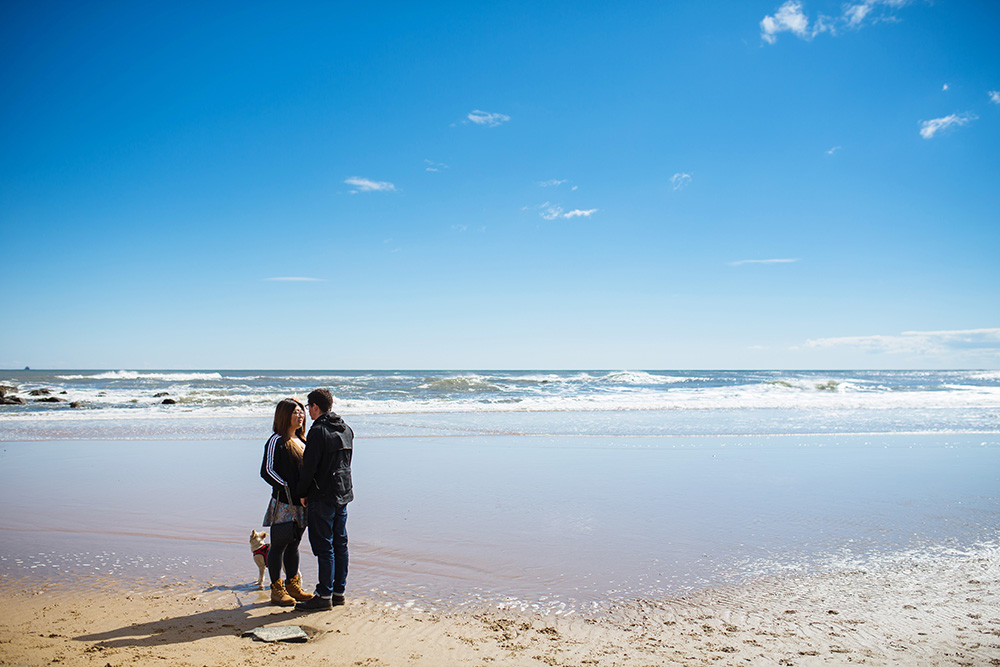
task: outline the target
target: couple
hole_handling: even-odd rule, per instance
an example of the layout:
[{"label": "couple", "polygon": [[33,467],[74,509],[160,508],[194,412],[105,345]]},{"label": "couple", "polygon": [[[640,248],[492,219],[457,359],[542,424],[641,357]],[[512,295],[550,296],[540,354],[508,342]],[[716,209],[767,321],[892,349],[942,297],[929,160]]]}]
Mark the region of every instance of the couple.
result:
[{"label": "couple", "polygon": [[[271,436],[265,446],[261,475],[272,487],[271,500],[264,518],[264,526],[271,526],[271,543],[266,558],[271,584],[271,603],[304,611],[327,610],[336,605],[343,605],[348,570],[347,505],[353,498],[351,471],[353,431],[337,414],[331,412],[333,397],[328,389],[316,389],[308,394],[306,408],[297,399],[283,399],[276,407]],[[298,546],[307,525],[310,545],[318,560],[318,582],[313,596],[301,588]],[[306,437],[305,426],[306,409],[313,423]],[[282,565],[285,569],[286,581],[281,580]]]}]

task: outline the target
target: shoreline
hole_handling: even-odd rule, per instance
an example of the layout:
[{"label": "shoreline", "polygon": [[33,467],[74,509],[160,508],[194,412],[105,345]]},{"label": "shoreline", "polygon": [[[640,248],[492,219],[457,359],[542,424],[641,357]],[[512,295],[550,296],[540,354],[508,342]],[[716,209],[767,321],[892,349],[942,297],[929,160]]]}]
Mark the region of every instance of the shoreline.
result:
[{"label": "shoreline", "polygon": [[[632,667],[654,664],[820,665],[859,662],[870,665],[1000,665],[1000,548],[993,546],[965,555],[823,574],[768,577],[743,586],[720,587],[673,599],[639,599],[613,604],[598,613],[565,615],[479,605],[445,612],[424,611],[363,595],[349,597],[348,606],[309,615],[267,605],[267,593],[210,579],[198,584],[98,577],[87,590],[79,590],[56,577],[0,578],[0,592],[10,603],[0,617],[0,665],[141,665],[157,659],[172,665],[242,665],[287,658],[299,665],[429,666],[442,664],[551,666]],[[310,639],[302,644],[264,643],[239,636],[254,627],[299,625]]]}]

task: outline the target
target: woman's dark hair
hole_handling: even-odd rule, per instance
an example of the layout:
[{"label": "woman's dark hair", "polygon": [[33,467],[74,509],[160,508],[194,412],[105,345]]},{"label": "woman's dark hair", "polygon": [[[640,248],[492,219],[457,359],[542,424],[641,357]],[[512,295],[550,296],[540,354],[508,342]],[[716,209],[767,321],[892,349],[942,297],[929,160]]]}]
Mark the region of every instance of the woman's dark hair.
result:
[{"label": "woman's dark hair", "polygon": [[[291,398],[280,400],[276,407],[272,428],[274,433],[284,436],[290,427],[292,415],[296,408],[302,409],[303,413],[307,412],[304,407],[298,400]],[[301,464],[304,449],[295,441],[286,441],[285,445],[286,449],[299,466]],[[305,432],[304,428],[305,420],[303,420],[303,425],[296,430],[295,435],[301,441],[305,442]]]},{"label": "woman's dark hair", "polygon": [[[298,400],[291,398],[287,398],[282,400],[277,404],[272,427],[273,432],[278,434],[285,435],[291,425],[291,417],[297,407],[305,413],[306,411],[304,407]],[[304,425],[297,429],[295,435],[304,441],[305,438]]]}]

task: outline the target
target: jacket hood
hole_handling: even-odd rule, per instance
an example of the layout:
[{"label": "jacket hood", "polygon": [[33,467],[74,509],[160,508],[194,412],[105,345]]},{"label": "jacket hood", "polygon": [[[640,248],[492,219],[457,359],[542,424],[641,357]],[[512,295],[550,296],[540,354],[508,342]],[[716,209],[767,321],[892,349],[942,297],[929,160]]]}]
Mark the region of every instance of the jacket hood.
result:
[{"label": "jacket hood", "polygon": [[314,421],[314,425],[320,424],[335,431],[342,432],[346,430],[346,424],[338,414],[331,412],[323,414]]}]

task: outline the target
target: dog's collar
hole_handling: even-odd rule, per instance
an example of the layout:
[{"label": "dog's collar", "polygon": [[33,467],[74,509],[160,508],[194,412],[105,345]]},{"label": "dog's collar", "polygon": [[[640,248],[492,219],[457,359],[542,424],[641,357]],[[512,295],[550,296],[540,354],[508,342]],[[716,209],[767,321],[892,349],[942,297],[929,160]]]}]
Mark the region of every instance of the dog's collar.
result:
[{"label": "dog's collar", "polygon": [[266,557],[270,545],[266,544],[254,551],[253,550],[253,555],[261,555]]}]

